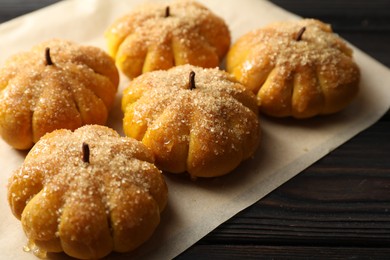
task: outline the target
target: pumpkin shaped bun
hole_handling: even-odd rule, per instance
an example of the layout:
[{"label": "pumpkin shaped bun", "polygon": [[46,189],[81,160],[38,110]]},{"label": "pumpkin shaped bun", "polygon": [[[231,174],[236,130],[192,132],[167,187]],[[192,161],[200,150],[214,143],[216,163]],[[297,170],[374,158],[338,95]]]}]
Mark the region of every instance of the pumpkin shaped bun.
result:
[{"label": "pumpkin shaped bun", "polygon": [[259,144],[260,138],[260,128],[255,95],[239,83],[229,74],[216,68],[208,69],[187,65],[183,65],[172,68],[167,71],[157,71],[146,73],[134,79],[124,91],[122,102],[122,109],[124,113],[124,131],[126,135],[140,140],[151,149],[155,156],[157,166],[164,171],[175,173],[187,172],[193,177],[213,177],[223,175],[229,172],[239,165],[241,161],[246,159],[253,155]]},{"label": "pumpkin shaped bun", "polygon": [[110,110],[113,104],[119,82],[119,75],[114,62],[110,56],[98,48],[90,46],[81,46],[68,41],[55,39],[37,45],[27,52],[22,52],[10,57],[0,71],[0,134],[7,143],[18,149],[29,149],[46,133],[58,129],[64,128],[73,130],[85,124],[105,124]]},{"label": "pumpkin shaped bun", "polygon": [[280,117],[291,116],[297,118],[309,118],[317,115],[332,114],[345,108],[357,95],[360,76],[359,69],[352,56],[352,51],[340,37],[333,33],[330,26],[317,20],[309,19],[303,19],[298,21],[278,22],[250,32],[241,37],[231,48],[227,57],[227,71],[233,74],[241,83],[245,85],[257,95],[260,111],[271,116]]},{"label": "pumpkin shaped bun", "polygon": [[116,20],[108,29],[105,34],[110,55],[115,58],[118,67],[130,78],[134,78],[143,73],[156,70],[165,70],[177,65],[190,64],[202,67],[217,67],[227,52],[230,45],[230,33],[225,22],[204,6],[194,1],[174,1],[168,5],[160,3],[150,3],[141,5],[130,13]]},{"label": "pumpkin shaped bun", "polygon": [[8,192],[8,200],[14,215],[20,219],[24,230],[29,240],[41,250],[49,252],[64,252],[70,256],[82,259],[97,259],[103,257],[112,251],[123,252],[132,250],[140,245],[150,237],[159,223],[160,214],[167,202],[167,188],[161,173],[154,164],[153,155],[142,143],[131,138],[121,137],[113,130],[105,126],[87,125],[74,131],[62,129],[47,134],[38,141],[27,155],[23,164],[9,179]]}]

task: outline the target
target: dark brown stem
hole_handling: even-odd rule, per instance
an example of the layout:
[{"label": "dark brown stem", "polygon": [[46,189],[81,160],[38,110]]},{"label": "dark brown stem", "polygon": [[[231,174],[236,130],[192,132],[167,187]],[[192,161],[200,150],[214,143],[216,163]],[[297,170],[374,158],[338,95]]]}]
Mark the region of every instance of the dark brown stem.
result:
[{"label": "dark brown stem", "polygon": [[170,15],[170,8],[168,5],[165,10],[165,17],[169,17]]},{"label": "dark brown stem", "polygon": [[191,71],[189,75],[189,82],[190,90],[192,90],[196,88],[195,81],[195,72],[193,71]]},{"label": "dark brown stem", "polygon": [[83,161],[83,162],[88,163],[90,162],[90,152],[89,145],[87,143],[83,143],[82,145],[83,159],[82,157]]},{"label": "dark brown stem", "polygon": [[296,38],[295,39],[296,41],[300,41],[302,38],[304,31],[305,33],[306,27],[302,27],[298,32]]},{"label": "dark brown stem", "polygon": [[50,54],[50,49],[48,46],[45,50],[45,55],[46,65],[53,65],[53,64]]}]

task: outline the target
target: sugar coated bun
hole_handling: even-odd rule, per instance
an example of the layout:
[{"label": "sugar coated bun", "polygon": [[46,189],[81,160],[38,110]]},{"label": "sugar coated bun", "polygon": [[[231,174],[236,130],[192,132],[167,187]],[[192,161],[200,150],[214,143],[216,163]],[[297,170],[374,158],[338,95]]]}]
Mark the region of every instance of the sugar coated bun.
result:
[{"label": "sugar coated bun", "polygon": [[143,4],[130,13],[116,20],[107,30],[105,34],[107,40],[109,52],[116,60],[117,65],[129,78],[133,78],[143,73],[156,70],[165,70],[177,65],[190,64],[202,67],[217,67],[227,52],[230,45],[230,33],[226,24],[223,20],[204,6],[194,1],[179,1],[165,4],[155,3]]},{"label": "sugar coated bun", "polygon": [[70,256],[82,259],[97,259],[103,257],[112,251],[123,252],[131,251],[147,240],[152,234],[160,221],[160,214],[167,202],[167,188],[162,175],[155,165],[152,153],[140,142],[134,139],[120,136],[113,130],[104,126],[88,125],[74,131],[66,130],[57,130],[42,137],[29,152],[23,164],[9,179],[8,190],[8,200],[13,213],[21,222],[27,236],[39,249],[49,252],[64,252]]},{"label": "sugar coated bun", "polygon": [[345,108],[357,95],[360,76],[359,69],[352,56],[352,51],[340,37],[333,33],[330,26],[317,20],[309,19],[303,19],[298,21],[278,22],[248,33],[241,37],[232,47],[227,56],[227,71],[231,73],[243,84],[257,95],[260,111],[271,116],[280,117],[291,116],[297,118],[309,118],[317,115],[332,114]]},{"label": "sugar coated bun", "polygon": [[72,130],[86,124],[105,124],[110,110],[114,101],[119,81],[119,75],[112,58],[103,51],[98,48],[90,46],[81,46],[65,40],[54,39],[37,45],[27,52],[22,52],[10,57],[0,71],[0,134],[7,143],[18,149],[30,149],[44,134],[54,130],[64,128]]},{"label": "sugar coated bun", "polygon": [[125,134],[140,140],[153,151],[156,158],[156,165],[165,171],[176,173],[188,172],[192,177],[213,177],[227,174],[239,165],[241,161],[246,159],[253,155],[259,144],[260,138],[260,126],[255,95],[239,83],[229,74],[216,68],[212,69],[206,69],[189,65],[181,65],[166,71],[157,71],[146,73],[134,79],[124,91],[122,102],[122,109],[125,115],[123,121]]}]

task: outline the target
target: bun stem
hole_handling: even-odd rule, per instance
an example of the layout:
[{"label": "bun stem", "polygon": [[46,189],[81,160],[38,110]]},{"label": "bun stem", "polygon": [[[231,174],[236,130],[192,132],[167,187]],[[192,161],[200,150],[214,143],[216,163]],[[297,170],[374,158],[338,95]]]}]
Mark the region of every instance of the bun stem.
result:
[{"label": "bun stem", "polygon": [[170,15],[170,8],[168,5],[165,10],[165,17],[169,17]]},{"label": "bun stem", "polygon": [[90,152],[89,145],[87,143],[83,143],[82,145],[83,159],[82,157],[83,162],[88,163],[90,163]]},{"label": "bun stem", "polygon": [[45,55],[46,65],[53,65],[53,64],[50,54],[50,49],[48,46],[45,50]]},{"label": "bun stem", "polygon": [[302,27],[298,32],[296,37],[296,41],[300,41],[302,38],[304,31],[305,33],[306,27]]},{"label": "bun stem", "polygon": [[195,72],[193,71],[191,71],[189,75],[189,82],[190,90],[192,90],[196,88],[195,81]]}]

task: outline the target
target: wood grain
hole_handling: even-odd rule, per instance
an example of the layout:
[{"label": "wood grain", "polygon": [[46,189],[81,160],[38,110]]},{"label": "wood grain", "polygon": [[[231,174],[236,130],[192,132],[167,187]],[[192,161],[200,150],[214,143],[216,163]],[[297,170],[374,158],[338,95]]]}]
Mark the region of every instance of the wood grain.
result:
[{"label": "wood grain", "polygon": [[339,259],[388,259],[390,253],[390,249],[386,248],[367,248],[345,247],[331,247],[301,246],[243,246],[208,245],[203,245],[189,249],[186,257],[179,257],[176,259],[186,259],[190,260],[194,259],[211,259],[215,260],[222,259],[226,260],[233,259],[286,259],[291,260],[314,259],[318,260]]}]

